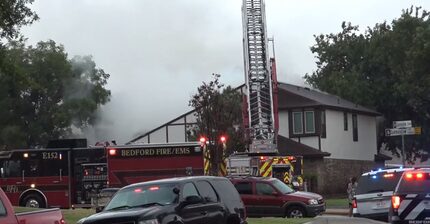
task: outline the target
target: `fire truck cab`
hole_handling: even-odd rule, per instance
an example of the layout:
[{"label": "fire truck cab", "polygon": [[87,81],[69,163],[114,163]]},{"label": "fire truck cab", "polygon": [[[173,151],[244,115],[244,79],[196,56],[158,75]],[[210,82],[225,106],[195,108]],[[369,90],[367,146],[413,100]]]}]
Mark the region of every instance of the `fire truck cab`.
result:
[{"label": "fire truck cab", "polygon": [[302,176],[302,157],[290,156],[252,156],[244,155],[236,154],[238,155],[233,155],[227,158],[226,165],[227,163],[227,171],[229,176],[250,176],[273,177],[278,179],[296,188],[300,188],[303,184],[301,174]]}]

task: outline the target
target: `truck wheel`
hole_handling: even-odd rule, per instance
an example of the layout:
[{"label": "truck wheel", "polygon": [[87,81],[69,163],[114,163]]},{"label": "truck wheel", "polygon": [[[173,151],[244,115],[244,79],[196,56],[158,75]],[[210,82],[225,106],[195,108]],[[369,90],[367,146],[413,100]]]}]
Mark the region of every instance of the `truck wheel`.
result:
[{"label": "truck wheel", "polygon": [[41,196],[40,196],[36,194],[31,194],[27,196],[23,199],[23,204],[25,207],[40,208],[46,208],[46,205],[44,201]]},{"label": "truck wheel", "polygon": [[292,206],[287,209],[286,216],[289,218],[301,218],[305,216],[305,212],[303,208],[299,206]]}]

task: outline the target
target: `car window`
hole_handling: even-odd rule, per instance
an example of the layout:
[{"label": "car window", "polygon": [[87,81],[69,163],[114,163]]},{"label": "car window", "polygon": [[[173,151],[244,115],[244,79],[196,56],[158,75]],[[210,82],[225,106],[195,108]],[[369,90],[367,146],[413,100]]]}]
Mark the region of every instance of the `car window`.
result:
[{"label": "car window", "polygon": [[7,212],[6,214],[6,211],[5,207],[2,201],[0,199],[0,216],[6,216]]},{"label": "car window", "polygon": [[106,207],[106,210],[121,208],[142,206],[150,204],[157,203],[162,205],[166,205],[174,203],[177,203],[177,194],[174,193],[174,188],[176,188],[176,185],[170,184],[161,184],[159,185],[144,185],[127,188],[119,191],[112,199]]},{"label": "car window", "polygon": [[266,183],[256,183],[256,188],[257,194],[262,195],[273,195],[274,192],[276,192],[271,185],[270,185]]},{"label": "car window", "polygon": [[220,200],[232,202],[232,204],[240,203],[238,206],[244,206],[241,204],[241,200],[240,196],[236,189],[233,185],[231,181],[227,179],[218,179],[214,180],[211,180],[212,185],[218,194],[218,196],[222,199]]},{"label": "car window", "polygon": [[403,177],[400,182],[396,192],[401,194],[404,193],[430,193],[430,178],[429,174],[425,173],[424,172],[423,178],[419,179],[415,177],[410,178],[410,179]]},{"label": "car window", "polygon": [[271,181],[272,185],[279,191],[284,194],[288,194],[294,192],[294,190],[292,189],[286,184],[278,179],[274,179],[276,180]]},{"label": "car window", "polygon": [[388,173],[384,172],[373,175],[361,176],[358,180],[358,184],[356,192],[356,194],[364,194],[382,192],[390,191],[394,191],[400,178],[402,174],[401,172]]},{"label": "car window", "polygon": [[182,197],[185,198],[189,196],[200,196],[194,184],[192,183],[186,183],[183,188]]},{"label": "car window", "polygon": [[250,182],[239,182],[234,185],[237,190],[239,194],[253,194],[252,187],[252,183]]},{"label": "car window", "polygon": [[206,201],[211,202],[217,202],[218,200],[218,198],[211,184],[206,181],[198,181],[196,182],[197,188],[200,194]]}]

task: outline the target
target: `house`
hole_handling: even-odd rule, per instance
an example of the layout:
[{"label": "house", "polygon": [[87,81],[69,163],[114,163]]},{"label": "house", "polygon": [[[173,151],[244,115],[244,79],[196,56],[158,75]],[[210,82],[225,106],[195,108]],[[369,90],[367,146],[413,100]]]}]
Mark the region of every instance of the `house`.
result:
[{"label": "house", "polygon": [[[344,193],[348,179],[352,176],[357,176],[364,172],[374,168],[391,157],[377,153],[377,124],[376,118],[381,115],[377,112],[330,94],[308,88],[285,83],[278,83],[278,92],[279,123],[278,148],[280,155],[304,156],[304,175],[310,187],[314,191],[327,194]],[[138,143],[183,142],[189,140],[187,131],[197,123],[192,110],[130,141],[129,143]],[[243,91],[243,87],[238,90]]]}]

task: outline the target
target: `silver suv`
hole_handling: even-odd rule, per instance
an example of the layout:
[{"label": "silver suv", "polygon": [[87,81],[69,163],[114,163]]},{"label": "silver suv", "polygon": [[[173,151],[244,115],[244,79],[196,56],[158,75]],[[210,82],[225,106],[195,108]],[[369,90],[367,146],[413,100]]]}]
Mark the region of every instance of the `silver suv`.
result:
[{"label": "silver suv", "polygon": [[358,217],[362,217],[386,221],[388,218],[388,214],[391,203],[391,198],[396,187],[404,171],[409,170],[413,170],[413,168],[394,168],[392,169],[380,169],[376,171],[373,171],[362,174],[358,181],[355,198],[353,201],[353,216]]}]

